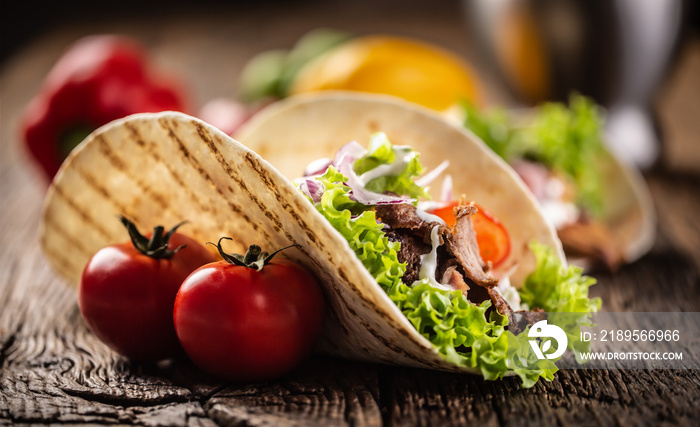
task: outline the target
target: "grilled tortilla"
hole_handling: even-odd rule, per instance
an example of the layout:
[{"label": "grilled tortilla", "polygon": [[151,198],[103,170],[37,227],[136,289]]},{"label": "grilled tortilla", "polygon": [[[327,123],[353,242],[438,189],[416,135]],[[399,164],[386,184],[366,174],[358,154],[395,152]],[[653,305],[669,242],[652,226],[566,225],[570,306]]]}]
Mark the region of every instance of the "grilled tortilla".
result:
[{"label": "grilled tortilla", "polygon": [[[517,287],[532,268],[535,260],[527,246],[533,239],[551,248],[561,262],[565,262],[559,241],[534,200],[511,169],[468,133],[447,123],[429,111],[386,100],[359,101],[327,106],[336,112],[328,115],[314,106],[306,123],[296,123],[296,113],[265,130],[265,117],[275,117],[275,109],[261,115],[240,135],[249,148],[198,119],[179,113],[138,114],[109,124],[92,133],[68,158],[56,176],[46,198],[40,231],[42,248],[53,267],[72,284],[77,286],[82,269],[92,254],[105,245],[125,240],[123,230],[115,215],[127,215],[142,228],[188,220],[187,233],[202,242],[216,241],[222,236],[232,236],[230,251],[242,251],[253,242],[270,251],[294,243],[298,247],[285,251],[285,255],[310,269],[322,282],[330,306],[320,350],[354,359],[454,371],[480,373],[477,369],[449,362],[407,319],[358,260],[345,239],[322,216],[289,179],[299,174],[306,160],[333,153],[339,145],[382,129],[398,144],[414,145],[422,151],[426,166],[431,167],[447,158],[453,161],[448,171],[453,177],[456,190],[486,205],[509,228],[513,249],[505,268],[513,269],[512,281]],[[293,104],[280,104],[277,111],[284,113],[286,108],[298,108]]]}]

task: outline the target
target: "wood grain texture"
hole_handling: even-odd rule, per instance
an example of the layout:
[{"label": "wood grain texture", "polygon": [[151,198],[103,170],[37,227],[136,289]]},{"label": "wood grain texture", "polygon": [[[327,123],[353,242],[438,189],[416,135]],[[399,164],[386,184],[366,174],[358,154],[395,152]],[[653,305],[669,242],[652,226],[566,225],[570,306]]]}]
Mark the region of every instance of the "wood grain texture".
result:
[{"label": "wood grain texture", "polygon": [[[531,389],[522,389],[515,378],[491,383],[474,376],[353,362],[316,355],[284,379],[268,383],[228,384],[204,374],[185,359],[153,365],[133,364],[109,351],[87,329],[79,315],[76,291],[57,280],[38,248],[37,229],[44,188],[17,145],[17,116],[67,42],[89,31],[124,31],[145,37],[156,49],[158,58],[166,64],[183,64],[196,92],[208,97],[234,93],[234,78],[244,60],[260,49],[288,45],[313,24],[309,8],[295,10],[216,17],[188,22],[188,28],[201,36],[183,37],[181,21],[162,21],[165,33],[152,33],[151,24],[133,23],[101,27],[94,23],[59,32],[32,47],[2,67],[2,110],[0,128],[0,425],[27,424],[108,424],[180,426],[247,425],[259,426],[282,425],[366,426],[391,425],[696,425],[700,415],[700,372],[688,370],[623,371],[560,371],[551,383],[541,382]],[[660,170],[647,175],[659,216],[659,237],[653,252],[615,274],[601,274],[591,293],[604,299],[607,311],[700,311],[700,208],[697,176]],[[400,10],[391,20],[381,19],[394,11],[378,9],[375,21],[358,12],[325,23],[333,27],[356,20],[358,31],[408,33],[460,50],[460,18],[452,8],[443,6],[421,16]],[[316,12],[329,14],[330,6],[320,6]],[[697,134],[686,135],[679,139],[697,141]],[[220,31],[211,36],[211,18]],[[697,77],[690,86],[700,88]],[[202,70],[201,62],[214,64]],[[699,91],[685,90],[691,97]],[[218,87],[211,82],[227,82]]]},{"label": "wood grain texture", "polygon": [[[693,424],[700,416],[700,374],[696,371],[560,371],[552,383],[542,382],[530,390],[521,389],[517,378],[491,383],[477,377],[406,368],[365,364],[317,356],[281,381],[259,384],[225,384],[204,374],[184,359],[151,366],[133,364],[109,351],[87,329],[79,314],[75,290],[60,282],[48,266],[35,242],[41,191],[29,185],[18,162],[3,163],[6,180],[3,187],[0,323],[0,423],[81,423],[159,425],[461,425],[465,423],[523,425],[548,424]],[[684,225],[662,215],[659,240],[652,254],[614,274],[600,274],[592,293],[603,298],[607,311],[700,311],[700,282],[697,265],[677,251],[673,229]],[[693,201],[694,181],[658,173],[649,177],[656,199],[684,206]],[[686,234],[696,232],[691,223],[684,230]]]}]

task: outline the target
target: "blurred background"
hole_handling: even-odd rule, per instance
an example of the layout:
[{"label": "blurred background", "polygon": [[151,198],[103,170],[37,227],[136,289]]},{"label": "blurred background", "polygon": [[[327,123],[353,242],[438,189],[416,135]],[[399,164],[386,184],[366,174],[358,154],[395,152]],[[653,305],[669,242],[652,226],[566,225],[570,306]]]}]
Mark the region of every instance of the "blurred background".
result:
[{"label": "blurred background", "polygon": [[[357,35],[383,33],[412,37],[444,47],[465,58],[474,69],[487,104],[526,106],[549,100],[565,100],[573,90],[593,98],[608,110],[608,131],[616,142],[613,150],[643,168],[651,167],[659,160],[665,133],[654,107],[660,91],[690,43],[698,38],[698,2],[687,0],[436,0],[428,2],[416,0],[352,1],[328,0],[263,0],[252,2],[215,0],[191,1],[145,1],[127,0],[99,2],[80,0],[63,2],[2,2],[0,17],[1,43],[0,58],[3,70],[19,57],[44,49],[48,55],[34,64],[36,73],[45,73],[61,48],[83,35],[106,32],[121,32],[136,36],[148,46],[157,46],[158,61],[192,83],[193,102],[199,106],[218,96],[239,97],[237,82],[245,62],[261,50],[291,47],[307,31],[320,27],[330,27]],[[197,68],[196,61],[218,56],[222,59]],[[3,114],[7,114],[7,102],[2,102]]]}]

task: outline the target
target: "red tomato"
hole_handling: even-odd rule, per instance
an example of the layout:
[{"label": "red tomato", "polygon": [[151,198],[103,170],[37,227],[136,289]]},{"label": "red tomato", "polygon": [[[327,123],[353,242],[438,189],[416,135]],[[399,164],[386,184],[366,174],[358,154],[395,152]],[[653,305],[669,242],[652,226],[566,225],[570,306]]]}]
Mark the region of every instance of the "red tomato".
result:
[{"label": "red tomato", "polygon": [[[213,254],[192,238],[176,232],[161,239],[161,255],[166,257],[158,259],[143,253],[131,242],[107,246],[96,253],[90,260],[83,271],[79,288],[79,304],[82,316],[89,327],[98,338],[115,351],[131,359],[145,361],[157,361],[174,356],[182,352],[172,322],[172,312],[176,294],[183,280],[194,270],[204,264],[215,261]],[[139,234],[140,244],[148,244],[152,233],[144,237]],[[183,244],[187,246],[178,251]]]},{"label": "red tomato", "polygon": [[299,265],[285,259],[273,260],[258,269],[227,262],[227,255],[221,251],[224,261],[208,264],[195,271],[184,281],[176,298],[174,310],[174,324],[180,343],[189,357],[203,370],[226,379],[237,381],[257,381],[275,378],[288,373],[302,362],[311,352],[321,332],[324,308],[324,298],[319,284],[309,272]]},{"label": "red tomato", "polygon": [[[485,209],[477,205],[479,211],[471,217],[482,259],[485,261],[491,261],[495,267],[505,260],[509,254],[511,245],[509,236],[507,231],[503,225],[495,216]],[[451,227],[455,225],[456,219],[453,210],[460,202],[454,201],[447,206],[433,210],[431,213],[440,217]]]}]

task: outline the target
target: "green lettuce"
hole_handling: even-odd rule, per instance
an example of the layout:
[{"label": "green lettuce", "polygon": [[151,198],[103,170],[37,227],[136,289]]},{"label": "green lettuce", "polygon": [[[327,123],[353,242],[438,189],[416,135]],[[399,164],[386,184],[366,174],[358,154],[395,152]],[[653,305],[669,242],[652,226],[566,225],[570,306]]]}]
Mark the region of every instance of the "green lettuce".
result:
[{"label": "green lettuce", "polygon": [[568,106],[558,103],[544,103],[524,126],[516,125],[504,110],[500,109],[483,112],[466,103],[462,105],[465,115],[464,126],[476,134],[497,154],[510,163],[521,158],[534,160],[543,164],[555,172],[564,176],[576,186],[576,202],[594,216],[600,214],[602,207],[602,191],[604,183],[596,167],[604,150],[604,145],[602,140],[603,122],[593,101],[580,95],[572,95]]},{"label": "green lettuce", "polygon": [[[412,324],[448,361],[463,366],[478,369],[487,381],[502,378],[509,373],[516,373],[521,379],[524,387],[532,387],[540,377],[551,381],[558,367],[550,360],[537,360],[527,342],[527,330],[517,336],[505,329],[509,320],[490,308],[492,302],[486,301],[478,305],[468,301],[461,291],[439,289],[430,285],[426,279],[408,285],[401,281],[407,265],[398,261],[399,242],[390,242],[371,207],[352,200],[346,177],[331,166],[322,176],[315,178],[323,184],[324,193],[314,206],[347,241],[358,258],[389,297]],[[596,311],[601,301],[588,299],[588,287],[593,284],[593,279],[582,276],[580,270],[573,268],[564,269],[552,250],[542,245],[533,244],[532,248],[538,260],[536,269],[526,280],[521,297],[531,307],[539,307],[549,311]],[[366,162],[391,158],[383,144],[379,144],[364,158]],[[416,176],[415,172],[407,172],[406,176],[411,180]],[[387,164],[380,160],[375,165]],[[359,166],[362,172],[367,164]]]},{"label": "green lettuce", "polygon": [[348,242],[355,253],[380,286],[387,292],[401,282],[401,278],[405,272],[406,265],[398,261],[397,254],[401,244],[397,242],[389,242],[383,230],[383,225],[377,222],[375,212],[368,207],[351,199],[349,195],[351,188],[345,184],[347,177],[337,171],[334,167],[330,166],[328,170],[321,176],[317,178],[324,186],[325,190],[319,203],[314,204],[316,208]]},{"label": "green lettuce", "polygon": [[534,242],[530,246],[536,257],[536,268],[526,279],[523,286],[519,290],[522,303],[530,307],[538,307],[547,312],[587,313],[599,311],[601,305],[601,298],[589,298],[588,293],[589,287],[597,283],[594,278],[582,275],[582,268],[574,266],[564,268],[552,249],[547,246]]},{"label": "green lettuce", "polygon": [[369,148],[366,154],[354,162],[353,169],[356,174],[361,175],[383,165],[390,166],[399,170],[391,174],[384,174],[367,182],[364,188],[377,193],[390,192],[415,198],[429,198],[426,190],[415,183],[413,179],[423,174],[423,167],[420,162],[418,154],[410,147],[392,145],[385,133],[376,133],[371,138]]},{"label": "green lettuce", "polygon": [[526,279],[523,286],[519,290],[522,304],[526,307],[539,307],[550,314],[548,321],[562,328],[567,334],[569,349],[574,351],[576,358],[581,362],[579,354],[589,350],[590,342],[580,340],[580,326],[592,326],[591,319],[591,314],[596,312],[601,308],[602,302],[600,298],[589,298],[589,288],[597,282],[593,277],[583,275],[580,267],[573,266],[563,267],[551,248],[533,241],[530,247],[536,257],[536,268]]}]

